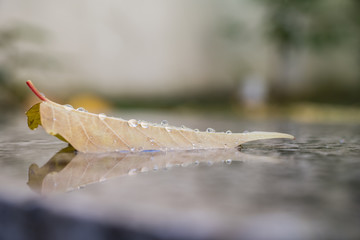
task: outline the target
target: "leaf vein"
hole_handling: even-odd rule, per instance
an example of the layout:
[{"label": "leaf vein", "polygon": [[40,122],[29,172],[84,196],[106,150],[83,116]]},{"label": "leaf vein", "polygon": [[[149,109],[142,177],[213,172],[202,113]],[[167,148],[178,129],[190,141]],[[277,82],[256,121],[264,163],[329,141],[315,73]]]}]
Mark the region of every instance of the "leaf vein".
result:
[{"label": "leaf vein", "polygon": [[122,142],[130,149],[131,149],[131,148],[128,143],[117,134],[105,121],[100,121],[103,122],[106,127],[111,130],[114,135]]}]

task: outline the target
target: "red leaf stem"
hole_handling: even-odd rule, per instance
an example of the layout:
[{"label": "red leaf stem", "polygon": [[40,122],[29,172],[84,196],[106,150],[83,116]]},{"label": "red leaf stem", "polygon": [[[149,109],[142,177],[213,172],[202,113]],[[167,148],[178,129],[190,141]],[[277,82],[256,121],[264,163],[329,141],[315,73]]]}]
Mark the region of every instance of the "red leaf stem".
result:
[{"label": "red leaf stem", "polygon": [[39,92],[35,87],[31,81],[32,80],[28,80],[27,82],[26,80],[26,83],[28,86],[32,91],[40,100],[44,101],[48,101],[48,99]]}]

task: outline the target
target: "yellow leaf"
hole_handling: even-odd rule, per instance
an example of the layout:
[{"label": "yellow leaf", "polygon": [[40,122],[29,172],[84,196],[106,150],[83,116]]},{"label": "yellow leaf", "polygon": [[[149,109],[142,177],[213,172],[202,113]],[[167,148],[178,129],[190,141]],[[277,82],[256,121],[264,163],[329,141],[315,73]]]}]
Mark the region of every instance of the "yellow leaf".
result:
[{"label": "yellow leaf", "polygon": [[288,134],[269,132],[230,133],[208,131],[204,132],[194,130],[188,128],[157,124],[141,121],[141,122],[134,119],[126,120],[120,118],[108,117],[102,114],[94,114],[64,106],[51,101],[40,95],[31,83],[27,83],[37,96],[41,96],[41,102],[38,109],[35,106],[29,110],[28,118],[28,122],[33,123],[29,126],[32,130],[35,123],[39,121],[46,132],[68,142],[77,150],[81,152],[95,153],[106,152],[132,151],[155,150],[167,151],[172,150],[209,149],[220,148],[234,148],[246,142],[263,139],[278,138],[288,138],[293,139],[294,137]]}]

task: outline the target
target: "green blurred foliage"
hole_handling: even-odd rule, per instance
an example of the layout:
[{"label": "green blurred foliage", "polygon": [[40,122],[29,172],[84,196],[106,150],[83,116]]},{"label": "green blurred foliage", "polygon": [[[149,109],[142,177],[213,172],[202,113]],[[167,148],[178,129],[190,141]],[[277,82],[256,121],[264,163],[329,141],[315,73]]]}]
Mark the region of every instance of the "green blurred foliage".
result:
[{"label": "green blurred foliage", "polygon": [[354,0],[258,0],[265,9],[265,21],[264,21],[266,32],[265,37],[269,39],[275,45],[282,63],[282,69],[278,74],[278,84],[273,85],[271,91],[273,99],[278,102],[292,100],[296,101],[301,100],[305,100],[334,103],[345,103],[360,104],[360,68],[356,69],[357,73],[356,81],[352,81],[352,84],[344,84],[343,79],[335,79],[325,71],[318,78],[313,80],[311,88],[302,92],[301,89],[297,89],[293,92],[287,91],[286,86],[289,77],[286,73],[289,63],[294,56],[294,52],[299,55],[299,51],[307,51],[314,55],[319,55],[324,54],[319,58],[327,62],[326,53],[333,51],[349,51],[353,58],[360,64],[360,1]]},{"label": "green blurred foliage", "polygon": [[344,41],[352,40],[354,38],[359,38],[360,6],[359,1],[355,0],[334,1],[328,0],[258,0],[266,6],[266,20],[268,36],[280,46],[303,47],[310,47],[314,50],[320,50],[327,47],[331,47]]}]

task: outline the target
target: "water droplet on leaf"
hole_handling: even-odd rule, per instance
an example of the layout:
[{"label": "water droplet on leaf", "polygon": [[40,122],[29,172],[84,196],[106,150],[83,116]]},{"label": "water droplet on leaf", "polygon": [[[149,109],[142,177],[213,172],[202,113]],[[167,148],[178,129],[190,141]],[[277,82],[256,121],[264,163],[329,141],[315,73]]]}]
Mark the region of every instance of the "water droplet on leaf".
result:
[{"label": "water droplet on leaf", "polygon": [[167,126],[168,125],[168,121],[166,120],[162,120],[161,122],[161,126]]},{"label": "water droplet on leaf", "polygon": [[211,133],[215,133],[215,130],[212,128],[208,128],[207,127],[206,132]]},{"label": "water droplet on leaf", "polygon": [[128,125],[131,127],[137,127],[138,125],[138,123],[136,119],[132,119],[128,120]]},{"label": "water droplet on leaf", "polygon": [[85,112],[89,112],[87,110],[82,107],[80,107],[76,109],[78,110],[76,111]]},{"label": "water droplet on leaf", "polygon": [[67,104],[65,105],[64,106],[65,110],[70,111],[74,109],[72,105],[68,104]]},{"label": "water droplet on leaf", "polygon": [[148,128],[149,126],[149,124],[147,122],[143,121],[142,120],[140,124],[142,128]]},{"label": "water droplet on leaf", "polygon": [[98,116],[100,120],[103,120],[107,117],[106,114],[102,113],[101,112]]},{"label": "water droplet on leaf", "polygon": [[231,135],[232,133],[232,131],[228,130],[226,132],[227,135]]}]

